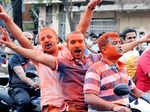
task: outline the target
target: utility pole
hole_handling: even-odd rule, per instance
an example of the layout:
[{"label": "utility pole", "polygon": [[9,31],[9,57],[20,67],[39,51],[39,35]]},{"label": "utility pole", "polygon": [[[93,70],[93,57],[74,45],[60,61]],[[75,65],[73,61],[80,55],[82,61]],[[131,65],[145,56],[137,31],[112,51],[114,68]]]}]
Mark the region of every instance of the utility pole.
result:
[{"label": "utility pole", "polygon": [[69,22],[71,32],[72,31],[74,30],[74,25],[72,20],[73,20],[72,10],[73,6],[72,0],[61,0],[64,6],[65,11]]},{"label": "utility pole", "polygon": [[13,10],[13,19],[16,24],[23,30],[22,23],[22,0],[11,0],[11,2]]}]

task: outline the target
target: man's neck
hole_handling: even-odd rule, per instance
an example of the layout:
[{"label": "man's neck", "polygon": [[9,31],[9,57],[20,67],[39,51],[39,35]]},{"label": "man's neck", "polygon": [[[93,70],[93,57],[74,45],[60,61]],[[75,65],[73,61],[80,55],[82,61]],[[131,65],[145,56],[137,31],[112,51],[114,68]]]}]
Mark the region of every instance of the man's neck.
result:
[{"label": "man's neck", "polygon": [[52,54],[50,55],[55,56],[57,57],[58,55],[58,50],[57,50]]},{"label": "man's neck", "polygon": [[112,63],[113,64],[117,65],[118,63],[118,59],[114,59],[107,57],[104,56],[104,60],[105,59]]}]

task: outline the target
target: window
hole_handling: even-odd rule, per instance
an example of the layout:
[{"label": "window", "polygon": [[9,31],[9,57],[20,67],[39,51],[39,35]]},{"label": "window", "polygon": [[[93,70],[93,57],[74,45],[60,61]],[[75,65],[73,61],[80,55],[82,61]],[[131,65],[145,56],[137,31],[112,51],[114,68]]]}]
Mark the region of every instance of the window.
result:
[{"label": "window", "polygon": [[117,31],[117,24],[115,20],[116,19],[107,18],[109,19],[105,18],[107,19],[93,19],[90,26],[88,30],[88,32],[92,32],[96,34],[98,34],[104,32],[112,32]]}]

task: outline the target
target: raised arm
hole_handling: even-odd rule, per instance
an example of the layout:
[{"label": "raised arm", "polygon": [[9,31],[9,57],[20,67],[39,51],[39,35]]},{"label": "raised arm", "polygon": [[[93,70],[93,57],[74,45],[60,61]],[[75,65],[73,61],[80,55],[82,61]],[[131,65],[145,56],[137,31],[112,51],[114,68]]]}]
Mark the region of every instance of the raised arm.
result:
[{"label": "raised arm", "polygon": [[8,15],[5,11],[1,5],[0,6],[0,19],[2,19],[6,25],[11,34],[16,38],[23,47],[28,48],[33,48],[32,43],[24,36],[22,31],[21,30],[13,21]]},{"label": "raised arm", "polygon": [[13,69],[19,78],[27,84],[35,88],[38,88],[39,86],[37,82],[35,82],[31,79],[27,77],[26,76],[26,75],[22,67],[23,66],[17,66],[13,67]]},{"label": "raised arm", "polygon": [[6,33],[5,34],[5,35],[0,41],[1,44],[5,44],[5,45],[15,51],[23,56],[24,56],[33,60],[34,61],[44,64],[48,66],[52,69],[55,69],[56,67],[56,58],[51,55],[47,55],[47,54],[40,52],[40,54],[37,50],[33,49],[27,49],[20,46],[15,45],[10,39]]},{"label": "raised arm", "polygon": [[102,2],[102,0],[91,0],[89,3],[87,8],[85,12],[84,13],[83,17],[81,18],[79,23],[76,29],[78,31],[83,32],[81,33],[85,34],[91,22],[91,20],[93,16],[94,9],[98,4]]},{"label": "raised arm", "polygon": [[35,61],[39,63],[41,63],[49,67],[54,70],[55,68],[56,70],[56,58],[54,56],[43,53],[40,52],[40,54],[37,50],[33,49],[27,49],[20,46],[15,45],[15,44],[12,43],[8,45],[7,43],[7,45],[8,47],[15,51],[23,56],[24,56],[31,59],[31,60]]},{"label": "raised arm", "polygon": [[123,44],[122,47],[123,53],[127,52],[127,51],[131,50],[138,45],[144,42],[150,42],[150,33],[148,33],[148,34],[139,40],[134,41],[134,42]]}]

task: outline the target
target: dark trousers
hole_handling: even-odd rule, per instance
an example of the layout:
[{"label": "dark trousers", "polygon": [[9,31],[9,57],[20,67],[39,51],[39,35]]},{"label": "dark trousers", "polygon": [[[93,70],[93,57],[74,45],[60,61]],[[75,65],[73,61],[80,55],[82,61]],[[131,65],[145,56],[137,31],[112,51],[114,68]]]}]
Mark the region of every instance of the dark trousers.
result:
[{"label": "dark trousers", "polygon": [[28,111],[30,104],[30,96],[26,89],[20,88],[14,88],[10,90],[9,93],[9,94],[15,102],[15,105],[17,112],[29,112],[29,109]]}]

